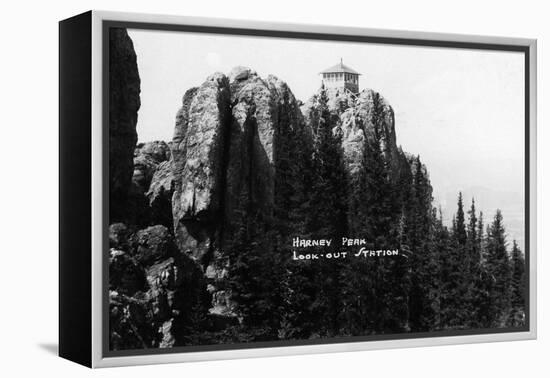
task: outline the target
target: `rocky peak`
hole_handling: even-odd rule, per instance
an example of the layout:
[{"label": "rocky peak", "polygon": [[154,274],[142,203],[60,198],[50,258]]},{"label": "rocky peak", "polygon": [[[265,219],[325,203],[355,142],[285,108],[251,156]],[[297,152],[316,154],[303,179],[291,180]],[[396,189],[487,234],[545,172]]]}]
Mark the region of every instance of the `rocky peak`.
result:
[{"label": "rocky peak", "polygon": [[201,259],[213,248],[214,240],[218,237],[225,219],[231,218],[233,210],[238,207],[243,195],[259,206],[267,216],[273,208],[274,168],[274,146],[282,114],[292,130],[305,126],[297,101],[286,83],[271,74],[265,80],[250,68],[240,66],[232,69],[228,75],[216,73],[208,77],[201,86],[187,91],[182,99],[182,107],[177,113],[174,137],[172,144],[174,191],[172,208],[176,235],[183,250],[193,251],[194,258]]},{"label": "rocky peak", "polygon": [[172,205],[175,233],[181,248],[185,251],[193,251],[194,257],[201,258],[211,248],[210,234],[218,214],[222,197],[221,193],[224,176],[224,165],[225,141],[228,130],[228,120],[230,105],[229,81],[223,73],[215,73],[207,78],[200,87],[187,91],[184,96],[182,106],[177,115],[173,143],[174,191]]},{"label": "rocky peak", "polygon": [[[366,89],[355,95],[350,90],[331,88],[326,90],[328,108],[333,118],[331,123],[336,124],[332,133],[339,133],[342,138],[342,145],[348,169],[353,173],[359,168],[365,141],[369,138],[374,138],[375,128],[379,132],[381,148],[391,166],[397,173],[401,168],[404,158],[400,153],[396,141],[394,113],[392,108],[384,97],[372,89]],[[301,108],[307,123],[315,135],[320,115],[319,103],[321,88]]]},{"label": "rocky peak", "polygon": [[256,71],[253,70],[247,67],[241,66],[236,66],[231,70],[227,76],[228,76],[229,82],[233,83],[234,82],[243,81],[248,79],[257,75]]},{"label": "rocky peak", "polygon": [[[211,277],[217,277],[224,268],[224,234],[231,235],[232,219],[245,200],[255,204],[264,218],[268,219],[273,211],[276,149],[286,147],[278,145],[278,135],[305,127],[298,103],[287,84],[273,75],[263,79],[252,69],[240,66],[232,69],[228,75],[216,73],[208,77],[203,84],[186,92],[176,118],[176,124],[172,146],[172,174],[170,179],[174,182],[172,209],[175,236],[180,250],[189,254]],[[217,288],[217,280],[210,278],[209,291],[213,298],[213,314],[217,316],[234,317],[230,304],[230,293],[222,288]],[[163,177],[169,177],[168,172],[164,172]]]},{"label": "rocky peak", "polygon": [[[206,311],[209,329],[217,331],[238,323],[237,304],[226,281],[230,264],[229,247],[238,227],[235,221],[246,208],[254,207],[260,226],[270,230],[277,202],[289,193],[276,189],[276,181],[291,171],[299,172],[309,165],[294,163],[296,155],[303,160],[311,159],[320,113],[320,92],[316,93],[304,104],[298,101],[287,84],[272,74],[263,79],[251,68],[239,66],[232,69],[227,75],[217,72],[207,77],[201,85],[185,91],[176,118],[173,140],[169,143],[157,141],[132,146],[133,160],[116,169],[133,169],[133,178],[130,182],[136,208],[140,205],[145,215],[136,216],[142,223],[113,224],[110,229],[112,291],[111,319],[121,333],[127,332],[123,308],[135,307],[134,313],[144,317],[152,328],[144,331],[151,336],[143,342],[148,345],[172,346],[182,341],[181,325],[191,308],[186,301]],[[368,89],[356,94],[346,90],[330,89],[327,94],[333,132],[340,134],[348,173],[354,174],[360,166],[365,143],[378,131],[381,145],[396,181],[405,168],[410,176],[411,162],[397,146],[393,111],[388,102],[377,92]]]}]

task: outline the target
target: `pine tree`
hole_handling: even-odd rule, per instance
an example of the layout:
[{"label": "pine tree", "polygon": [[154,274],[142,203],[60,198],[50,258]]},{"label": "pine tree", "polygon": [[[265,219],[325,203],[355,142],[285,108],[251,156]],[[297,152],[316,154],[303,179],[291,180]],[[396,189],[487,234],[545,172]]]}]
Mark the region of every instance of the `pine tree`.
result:
[{"label": "pine tree", "polygon": [[480,256],[480,260],[483,260],[484,252],[484,227],[483,212],[480,211],[477,224],[477,231],[476,235],[477,239],[477,243],[479,251]]},{"label": "pine tree", "polygon": [[[313,179],[310,194],[310,201],[311,205],[305,222],[306,232],[310,233],[313,238],[323,238],[338,241],[347,233],[347,212],[346,177],[342,146],[338,135],[333,134],[334,125],[331,114],[328,108],[328,100],[325,88],[322,87],[319,99],[319,111],[320,115],[313,159]],[[341,306],[342,262],[335,260],[323,260],[310,263],[317,265],[314,269],[318,271],[315,280],[318,291],[318,296],[311,305],[318,325],[317,329],[321,335],[331,336],[337,333],[340,327],[339,322]]]},{"label": "pine tree", "polygon": [[445,308],[442,309],[443,313],[442,320],[444,328],[459,329],[467,328],[471,318],[471,287],[469,265],[469,254],[467,248],[468,237],[466,232],[465,217],[463,205],[462,193],[459,193],[457,204],[457,211],[454,217],[452,226],[450,255],[446,259],[447,268],[443,286],[445,301]]},{"label": "pine tree", "polygon": [[[471,307],[470,328],[488,328],[490,323],[489,306],[488,288],[490,284],[490,278],[487,272],[485,264],[485,239],[484,232],[483,213],[480,212],[475,225],[475,237],[470,230],[468,241],[468,247],[471,254],[470,260],[471,264],[471,272],[470,279],[472,283],[471,302]],[[473,224],[472,217],[470,221],[469,229],[472,230]],[[473,206],[470,211],[470,214],[476,214],[473,212]],[[472,199],[472,207],[474,203]]]},{"label": "pine tree", "polygon": [[432,207],[432,190],[419,157],[417,157],[413,165],[415,169],[413,189],[410,198],[411,203],[408,224],[409,238],[409,264],[411,272],[410,277],[411,283],[409,295],[409,322],[411,331],[427,331],[439,322],[437,312],[439,312],[439,296],[440,288],[439,273],[440,267],[434,238],[436,213]]},{"label": "pine tree", "polygon": [[442,213],[440,209],[439,216],[434,218],[434,229],[433,246],[436,264],[438,268],[436,277],[438,285],[436,286],[437,290],[432,305],[435,311],[435,316],[434,321],[429,330],[437,330],[449,328],[449,325],[454,317],[454,309],[453,305],[455,301],[454,293],[450,288],[451,277],[456,268],[456,262],[454,259],[452,235],[451,231],[444,225]]},{"label": "pine tree", "polygon": [[492,279],[488,288],[489,296],[489,319],[493,327],[500,327],[505,324],[510,307],[510,278],[511,276],[509,258],[507,253],[505,231],[501,211],[497,210],[493,221],[488,230],[487,241],[486,264],[488,276]]},{"label": "pine tree", "polygon": [[249,206],[237,211],[234,222],[236,232],[225,254],[228,260],[228,276],[226,282],[227,288],[231,294],[231,298],[236,305],[236,311],[242,320],[242,328],[240,337],[246,340],[261,340],[276,337],[278,315],[277,306],[271,301],[273,293],[277,292],[276,281],[276,274],[273,270],[276,265],[273,260],[274,255],[268,248],[268,244],[263,240],[261,229],[257,226],[262,224],[261,216]]},{"label": "pine tree", "polygon": [[[357,336],[363,335],[374,329],[374,320],[369,316],[368,307],[374,302],[373,274],[372,261],[364,260],[359,260],[352,264],[347,263],[344,269],[345,278],[342,289],[342,305],[341,320],[344,325],[344,333]],[[365,237],[369,219],[367,197],[367,166],[368,162],[367,143],[365,139],[362,148],[362,159],[358,169],[348,177],[348,228],[350,235]]]},{"label": "pine tree", "polygon": [[[305,239],[311,238],[311,231],[306,225],[312,204],[311,197],[311,189],[314,178],[312,155],[312,151],[305,134],[305,125],[294,120],[298,126],[292,130],[288,125],[288,113],[281,108],[276,136],[278,140],[275,161],[275,227],[281,240],[279,248],[286,261],[280,283],[283,300],[282,318],[278,337],[285,339],[303,339],[308,338],[317,331],[320,316],[314,304],[318,296],[317,277],[319,273],[318,267],[308,262],[297,262],[290,259],[293,251],[288,236],[299,236]],[[288,104],[286,96],[283,103]]]},{"label": "pine tree", "polygon": [[472,273],[478,266],[480,261],[479,238],[477,234],[478,232],[478,220],[476,216],[475,201],[472,197],[471,206],[469,212],[468,210],[469,219],[467,231],[467,244],[469,256],[469,268]]},{"label": "pine tree", "polygon": [[456,224],[454,232],[455,232],[454,237],[458,244],[462,246],[466,244],[467,240],[467,236],[465,222],[465,218],[462,194],[463,193],[459,192],[457,208],[456,218]]},{"label": "pine tree", "polygon": [[526,289],[525,280],[525,260],[523,254],[517,244],[515,239],[513,243],[511,258],[510,262],[511,276],[510,290],[511,302],[511,312],[509,320],[509,325],[513,327],[521,326],[525,324],[525,287]]},{"label": "pine tree", "polygon": [[[389,165],[385,155],[382,131],[384,119],[382,105],[379,97],[375,95],[374,102],[372,129],[366,131],[366,140],[363,158],[364,180],[364,195],[362,201],[362,211],[365,223],[364,234],[372,243],[372,248],[397,245],[398,235],[396,222],[399,214],[394,208],[393,187],[391,182]],[[376,258],[364,262],[363,269],[367,271],[370,279],[362,295],[366,298],[363,311],[371,322],[370,326],[376,332],[399,332],[405,328],[408,316],[408,271],[404,257],[399,256],[391,259]]]},{"label": "pine tree", "polygon": [[483,293],[480,290],[481,285],[480,281],[481,267],[480,235],[478,235],[479,230],[478,219],[476,215],[475,201],[473,197],[468,214],[467,239],[465,250],[466,255],[463,261],[466,265],[462,273],[464,275],[463,280],[464,293],[465,297],[463,311],[465,316],[464,321],[468,327],[477,327],[479,323],[477,309],[481,304],[479,300]]}]

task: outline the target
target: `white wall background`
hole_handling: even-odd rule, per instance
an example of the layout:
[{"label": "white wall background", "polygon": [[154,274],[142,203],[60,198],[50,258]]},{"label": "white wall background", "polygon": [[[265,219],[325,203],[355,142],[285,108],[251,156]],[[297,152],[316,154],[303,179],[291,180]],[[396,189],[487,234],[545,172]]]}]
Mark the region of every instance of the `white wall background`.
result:
[{"label": "white wall background", "polygon": [[[0,248],[1,273],[0,342],[0,373],[3,377],[34,376],[77,377],[86,376],[116,377],[124,373],[133,377],[168,376],[209,377],[286,377],[301,376],[332,377],[336,376],[409,377],[545,377],[549,375],[550,326],[548,292],[550,281],[544,254],[548,241],[548,205],[542,188],[548,187],[549,176],[545,169],[550,153],[544,149],[549,137],[545,127],[549,112],[545,107],[550,101],[550,74],[545,71],[550,61],[546,44],[550,39],[549,10],[542,1],[496,1],[464,0],[451,2],[420,0],[411,1],[329,0],[304,1],[282,0],[267,2],[249,0],[153,1],[131,0],[117,1],[96,0],[44,2],[38,1],[7,2],[3,7],[1,27],[0,92],[1,99],[0,130],[2,221]],[[91,8],[97,9],[290,22],[342,25],[377,28],[526,37],[539,39],[539,158],[539,221],[538,225],[539,241],[539,339],[535,341],[454,346],[246,360],[110,369],[92,372],[55,356],[57,343],[58,149],[57,117],[58,21]]]}]

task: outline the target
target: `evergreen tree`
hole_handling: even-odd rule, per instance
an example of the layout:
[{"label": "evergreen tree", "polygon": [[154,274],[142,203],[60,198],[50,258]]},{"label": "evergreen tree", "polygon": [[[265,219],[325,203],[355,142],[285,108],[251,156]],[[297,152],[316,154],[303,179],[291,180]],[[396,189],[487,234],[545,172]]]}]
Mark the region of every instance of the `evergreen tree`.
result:
[{"label": "evergreen tree", "polygon": [[[298,236],[304,239],[312,238],[311,230],[306,227],[312,203],[311,198],[311,187],[315,176],[312,159],[312,151],[307,141],[304,124],[294,120],[298,127],[292,130],[288,125],[290,115],[281,108],[276,136],[278,138],[277,149],[275,156],[275,172],[275,228],[281,241],[279,245],[286,263],[280,282],[283,298],[283,311],[279,337],[285,339],[300,339],[309,338],[318,328],[320,315],[318,310],[314,304],[318,297],[318,287],[316,281],[320,271],[317,266],[305,261],[296,262],[290,259],[293,252],[289,238]],[[285,96],[284,103],[288,105],[288,100]]]},{"label": "evergreen tree", "polygon": [[471,318],[471,310],[472,294],[469,269],[470,263],[469,254],[467,248],[468,237],[466,232],[465,217],[463,206],[462,192],[458,194],[457,211],[453,219],[451,238],[450,256],[445,257],[446,271],[445,277],[442,284],[445,300],[444,308],[442,308],[442,324],[444,328],[459,329],[467,328]]},{"label": "evergreen tree", "polygon": [[[366,138],[361,168],[363,184],[359,212],[363,223],[362,232],[372,244],[366,248],[383,248],[394,245],[399,245],[399,209],[395,208],[395,192],[391,181],[389,164],[386,158],[382,130],[384,124],[383,115],[383,106],[379,97],[375,96],[374,101],[372,129],[365,130]],[[358,267],[359,280],[363,286],[358,290],[361,298],[363,298],[362,307],[359,312],[369,320],[368,328],[375,332],[399,332],[407,328],[408,308],[409,273],[406,258],[402,256],[393,258],[375,258],[360,262]]]},{"label": "evergreen tree", "polygon": [[439,276],[439,263],[435,248],[434,237],[435,213],[431,207],[432,199],[432,191],[419,156],[414,163],[414,180],[411,194],[408,221],[409,263],[411,272],[410,276],[409,311],[409,323],[411,331],[426,331],[433,327],[437,317],[436,313],[439,309],[438,299],[440,287]]},{"label": "evergreen tree", "polygon": [[239,337],[239,341],[259,341],[276,339],[281,319],[281,306],[282,302],[279,282],[282,275],[280,255],[276,249],[275,234],[266,230],[266,223],[257,207],[253,205],[245,190],[241,197],[242,208],[236,210],[233,224],[235,232],[225,254],[227,258],[227,279],[225,280],[226,288],[230,293],[231,300],[235,303],[235,310],[242,320]]},{"label": "evergreen tree", "polygon": [[469,268],[472,273],[479,265],[480,260],[479,239],[478,234],[478,220],[476,216],[475,201],[472,197],[471,206],[469,212],[468,210],[469,219],[467,231],[467,247],[469,255]]},{"label": "evergreen tree", "polygon": [[474,200],[472,200],[472,207],[470,211],[471,216],[469,226],[468,249],[470,252],[470,279],[472,283],[471,291],[471,308],[470,327],[475,328],[485,328],[489,327],[490,320],[489,310],[488,285],[490,285],[490,278],[486,270],[485,263],[485,251],[483,213],[480,212],[475,225],[475,237],[471,230],[474,225],[472,214],[475,215]]},{"label": "evergreen tree", "polygon": [[[338,241],[347,233],[347,212],[346,177],[342,147],[340,138],[337,133],[332,133],[335,127],[328,106],[328,100],[325,88],[322,87],[319,99],[320,118],[313,158],[313,178],[310,195],[311,204],[306,220],[306,230],[315,239],[323,238]],[[341,306],[341,290],[342,262],[335,260],[321,260],[310,263],[316,264],[319,274],[314,278],[318,289],[318,296],[311,305],[317,319],[319,335],[331,336],[337,333],[340,327],[339,321]]]},{"label": "evergreen tree", "polygon": [[477,243],[479,251],[480,256],[480,260],[483,260],[484,252],[484,227],[483,212],[479,212],[479,217],[477,223],[477,231],[476,235],[477,239]]},{"label": "evergreen tree", "polygon": [[488,230],[487,240],[486,263],[487,272],[491,280],[488,290],[489,302],[489,318],[493,327],[500,327],[505,324],[510,307],[510,280],[511,276],[509,259],[506,247],[506,240],[501,211],[497,210],[493,221]]},{"label": "evergreen tree", "polygon": [[509,325],[513,327],[523,325],[525,320],[525,296],[526,292],[525,277],[525,260],[523,254],[517,244],[516,240],[514,240],[513,244],[510,265],[511,263],[511,281],[510,285],[511,307],[511,312],[509,321]]},{"label": "evergreen tree", "polygon": [[[342,290],[342,307],[341,320],[344,325],[344,333],[352,335],[363,335],[374,329],[374,322],[368,309],[375,300],[372,261],[362,259],[352,264],[347,264],[344,270],[345,278]],[[368,150],[367,140],[364,140],[362,148],[362,159],[358,169],[348,177],[348,191],[349,195],[348,208],[348,229],[351,236],[367,237],[367,231],[369,215],[369,207],[367,201],[367,180]]]},{"label": "evergreen tree", "polygon": [[463,203],[462,193],[459,192],[456,216],[455,221],[456,223],[454,233],[454,237],[458,244],[462,246],[466,244],[467,240],[467,236],[465,222],[465,217]]},{"label": "evergreen tree", "polygon": [[467,259],[467,266],[463,273],[464,286],[467,294],[466,298],[467,302],[464,304],[465,316],[466,316],[465,323],[470,327],[479,327],[480,323],[478,309],[484,305],[484,292],[482,279],[483,275],[481,263],[481,256],[482,224],[482,213],[479,219],[476,215],[475,201],[473,197],[470,208],[468,212],[467,241],[466,247]]},{"label": "evergreen tree", "polygon": [[[432,207],[432,190],[427,172],[418,156],[408,159],[407,169],[392,169],[388,144],[384,139],[383,105],[378,96],[374,96],[372,121],[366,130],[361,163],[354,173],[346,171],[338,121],[329,110],[326,89],[322,87],[318,99],[313,147],[308,149],[303,125],[292,109],[279,114],[274,136],[274,164],[275,176],[273,217],[260,211],[245,187],[235,218],[227,254],[229,262],[227,286],[242,322],[237,331],[237,340],[243,341],[326,337],[456,329],[487,328],[524,325],[525,299],[525,260],[515,241],[509,259],[501,212],[497,212],[486,232],[482,213],[477,214],[474,198],[465,213],[462,193],[458,193],[457,206],[450,229],[444,225],[442,214]],[[400,256],[384,258],[361,258],[341,260],[293,261],[288,235],[311,239],[332,239],[337,247],[342,236],[362,237],[369,241],[366,249],[400,248]],[[285,97],[281,108],[287,110],[292,102]]]},{"label": "evergreen tree", "polygon": [[432,305],[436,310],[434,322],[431,326],[430,330],[436,329],[436,330],[449,328],[455,312],[454,307],[455,302],[454,293],[450,286],[451,278],[456,268],[456,260],[454,259],[452,233],[444,224],[441,209],[438,217],[434,218],[434,236],[433,245],[435,257],[438,266],[437,277],[438,286],[437,295]]}]

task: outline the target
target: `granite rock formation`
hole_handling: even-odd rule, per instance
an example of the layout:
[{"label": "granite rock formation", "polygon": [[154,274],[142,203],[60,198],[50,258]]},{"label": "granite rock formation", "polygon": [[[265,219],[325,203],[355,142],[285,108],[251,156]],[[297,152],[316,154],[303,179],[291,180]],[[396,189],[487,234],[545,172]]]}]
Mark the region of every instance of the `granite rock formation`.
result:
[{"label": "granite rock formation", "polygon": [[291,118],[290,123],[295,127],[303,126],[303,120],[296,100],[287,85],[273,76],[263,79],[247,67],[236,67],[227,75],[215,74],[211,76],[199,87],[187,91],[183,98],[183,104],[177,115],[173,144],[173,174],[175,185],[173,200],[174,225],[180,247],[191,252],[198,261],[211,252],[224,218],[231,218],[231,213],[237,206],[241,195],[246,190],[252,201],[262,207],[263,214],[268,215],[273,209],[274,151],[275,136],[280,116],[284,113]]},{"label": "granite rock formation", "polygon": [[155,142],[141,143],[135,147],[133,165],[134,169],[132,179],[132,183],[137,186],[140,192],[145,193],[148,191],[152,179],[158,167],[161,163],[170,159],[170,150],[167,144],[162,141],[153,141]]},{"label": "granite rock formation", "polygon": [[110,214],[111,222],[127,220],[129,206],[127,201],[133,173],[133,157],[137,139],[136,126],[140,101],[140,80],[133,43],[125,29],[111,28],[109,38],[109,129],[109,178]]},{"label": "granite rock formation", "polygon": [[148,200],[150,211],[151,222],[154,224],[160,224],[172,229],[173,225],[172,208],[172,199],[174,191],[174,179],[173,160],[168,160],[162,162],[157,166],[150,183],[148,191],[145,194]]},{"label": "granite rock formation", "polygon": [[178,113],[173,143],[175,188],[172,202],[175,232],[180,248],[197,259],[203,258],[210,249],[216,220],[219,214],[223,175],[224,148],[227,131],[229,100],[229,84],[225,75],[217,73],[210,76],[199,88],[184,95],[183,106]]},{"label": "granite rock formation", "polygon": [[[335,133],[341,133],[343,148],[347,167],[352,174],[356,172],[360,164],[364,145],[368,138],[374,138],[375,125],[380,134],[381,148],[390,166],[393,179],[397,181],[404,170],[410,170],[405,156],[396,142],[395,123],[393,108],[383,96],[371,89],[366,89],[357,94],[342,90],[331,89],[326,91],[328,98],[328,106],[333,118],[333,124],[337,125],[333,131]],[[319,121],[319,99],[320,93],[316,93],[301,107],[304,117],[312,132],[316,134]]]},{"label": "granite rock formation", "polygon": [[[160,141],[136,144],[135,126],[139,104],[139,79],[131,42],[124,30],[111,35],[118,61],[111,69],[117,71],[117,81],[111,84],[111,103],[115,104],[110,123],[111,160],[111,225],[109,231],[110,255],[110,309],[111,347],[117,349],[178,346],[196,342],[190,330],[192,324],[215,334],[238,326],[241,320],[231,290],[226,283],[229,267],[226,252],[230,238],[236,231],[234,221],[245,204],[252,204],[267,230],[277,204],[277,183],[279,162],[285,159],[291,166],[298,150],[304,151],[303,158],[313,150],[319,122],[319,93],[304,104],[295,98],[287,84],[271,74],[264,79],[248,67],[236,67],[227,74],[214,73],[199,86],[186,91],[176,118],[173,141],[167,143]],[[334,91],[328,93],[333,133],[340,133],[346,166],[350,174],[354,174],[361,162],[365,142],[372,138],[375,127],[381,134],[381,146],[396,182],[406,170],[410,176],[411,164],[396,143],[393,109],[384,98],[371,89],[357,94]]]},{"label": "granite rock formation", "polygon": [[110,262],[109,267],[110,313],[111,342],[112,347],[119,349],[150,347],[168,347],[183,343],[186,334],[185,325],[203,303],[207,303],[207,293],[203,274],[193,261],[178,251],[168,228],[160,225],[152,226],[129,235],[125,226],[121,224],[115,224],[110,227]]},{"label": "granite rock formation", "polygon": [[246,199],[257,205],[265,216],[269,217],[273,210],[274,192],[274,157],[277,130],[283,113],[287,123],[293,128],[305,127],[298,103],[286,84],[273,76],[263,79],[254,71],[245,67],[236,67],[227,76],[217,73],[212,75],[199,87],[188,90],[183,97],[181,109],[177,113],[175,130],[172,145],[172,162],[174,189],[172,209],[176,239],[180,250],[192,256],[205,271],[210,283],[209,290],[213,298],[211,315],[232,317],[230,293],[215,287],[223,276],[223,264],[224,232],[231,233],[231,220],[242,199]]}]

